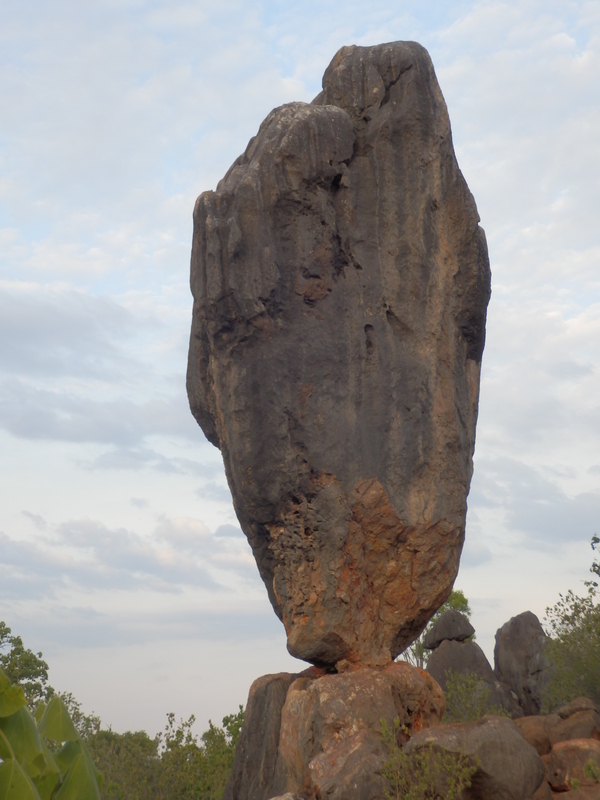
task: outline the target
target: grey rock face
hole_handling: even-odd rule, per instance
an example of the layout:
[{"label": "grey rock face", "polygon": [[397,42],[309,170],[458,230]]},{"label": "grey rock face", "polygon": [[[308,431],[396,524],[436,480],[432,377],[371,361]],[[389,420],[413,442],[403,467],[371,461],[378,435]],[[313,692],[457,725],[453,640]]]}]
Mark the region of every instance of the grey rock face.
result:
[{"label": "grey rock face", "polygon": [[491,289],[485,239],[473,200],[455,159],[446,107],[427,52],[416,43],[398,42],[377,47],[342,47],[324,74],[322,93],[311,104],[293,103],[275,109],[215,190],[201,195],[195,207],[191,281],[194,303],[187,389],[192,411],[210,441],[221,449],[236,510],[275,610],[285,624],[291,654],[327,666],[342,661],[385,664],[413,640],[449,594],[458,568],[471,475],[486,309]]},{"label": "grey rock face", "polygon": [[544,655],[544,649],[547,638],[537,617],[530,610],[512,618],[496,632],[496,643],[494,652],[496,677],[516,694],[526,715],[540,714],[542,706],[542,694],[551,677],[550,663]]},{"label": "grey rock face", "polygon": [[223,800],[268,800],[274,796],[273,781],[278,752],[281,722],[281,714],[289,688],[299,675],[286,673],[263,676],[255,681],[251,688],[246,708],[243,728],[237,745],[231,774],[223,795]]},{"label": "grey rock face", "polygon": [[436,622],[424,638],[423,644],[426,649],[434,650],[445,640],[464,641],[475,633],[475,630],[469,621],[467,617],[454,609],[448,609]]},{"label": "grey rock face", "polygon": [[476,675],[490,689],[489,705],[503,708],[513,716],[522,716],[523,712],[509,688],[498,681],[496,676],[483,651],[475,641],[462,641],[444,640],[432,653],[427,664],[427,670],[441,687],[445,693],[447,686],[447,672]]},{"label": "grey rock face", "polygon": [[412,737],[403,748],[410,754],[431,744],[450,753],[460,753],[477,758],[480,762],[477,771],[473,777],[471,787],[463,794],[471,800],[523,800],[531,797],[542,783],[545,772],[544,764],[535,749],[524,740],[513,722],[505,717],[487,716],[476,722],[445,725],[420,732]]}]

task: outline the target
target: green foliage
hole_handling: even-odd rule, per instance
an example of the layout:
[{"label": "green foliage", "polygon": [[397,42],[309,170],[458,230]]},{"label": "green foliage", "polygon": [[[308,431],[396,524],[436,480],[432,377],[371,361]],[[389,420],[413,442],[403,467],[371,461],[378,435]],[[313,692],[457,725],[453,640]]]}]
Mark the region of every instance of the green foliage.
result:
[{"label": "green foliage", "polygon": [[461,753],[449,753],[434,747],[433,745],[411,754],[405,753],[397,741],[400,730],[400,722],[397,717],[392,728],[385,720],[381,720],[382,740],[388,752],[388,758],[380,774],[389,782],[385,797],[389,800],[455,800],[464,789],[471,786],[471,779],[477,770],[479,762]]},{"label": "green foliage", "polygon": [[[85,714],[71,693],[56,694],[48,683],[48,666],[41,655],[25,648],[20,637],[12,635],[11,630],[4,622],[0,622],[0,664],[5,671],[0,670],[0,800],[220,800],[229,776],[244,717],[243,709],[223,719],[223,728],[211,723],[199,740],[192,730],[195,720],[193,716],[177,725],[174,714],[168,714],[165,730],[151,739],[145,731],[119,733],[102,729],[100,717]],[[96,764],[106,776],[105,782]]]},{"label": "green foliage", "polygon": [[100,787],[102,783],[102,776],[95,766],[86,745],[76,729],[62,700],[54,696],[47,705],[40,704],[34,717],[27,706],[26,692],[22,686],[14,686],[6,674],[0,668],[0,800],[100,800]]},{"label": "green foliage", "polygon": [[474,673],[459,673],[452,670],[446,670],[446,689],[445,693],[446,705],[446,710],[443,718],[444,722],[460,722],[475,721],[487,714],[503,716],[508,716],[508,712],[503,708],[490,704],[491,688]]},{"label": "green foliage", "polygon": [[404,651],[400,654],[399,658],[423,669],[425,668],[429,657],[429,652],[424,648],[423,643],[425,636],[439,618],[447,611],[451,609],[456,610],[470,618],[472,612],[468,600],[461,590],[452,590],[448,599],[438,610],[432,617],[427,626],[416,640]]},{"label": "green foliage", "polygon": [[593,779],[595,783],[600,783],[600,768],[596,762],[592,759],[589,759],[586,763],[584,767],[584,774],[589,778]]},{"label": "green foliage", "polygon": [[28,704],[32,708],[41,700],[45,699],[54,692],[48,684],[48,664],[43,660],[41,652],[35,653],[25,648],[20,636],[13,636],[10,627],[0,620],[0,667],[12,684],[18,684],[23,687]]},{"label": "green foliage", "polygon": [[209,722],[209,729],[202,734],[200,744],[192,729],[195,720],[193,716],[177,725],[174,714],[168,714],[165,730],[152,739],[143,731],[122,734],[99,729],[89,735],[87,743],[94,759],[106,777],[101,800],[220,800],[230,773],[236,746],[243,721],[243,710],[241,706],[238,713],[224,718],[222,729]]},{"label": "green foliage", "polygon": [[[587,696],[600,704],[600,606],[597,602],[597,581],[589,580],[584,582],[588,593],[582,597],[578,596],[570,589],[566,595],[560,595],[559,600],[553,607],[546,609],[546,628],[550,637],[545,652],[553,666],[551,679],[544,693],[543,711],[549,711],[580,696]],[[589,571],[600,576],[600,564],[595,559]],[[595,535],[591,541],[592,550],[597,551],[600,539]]]}]

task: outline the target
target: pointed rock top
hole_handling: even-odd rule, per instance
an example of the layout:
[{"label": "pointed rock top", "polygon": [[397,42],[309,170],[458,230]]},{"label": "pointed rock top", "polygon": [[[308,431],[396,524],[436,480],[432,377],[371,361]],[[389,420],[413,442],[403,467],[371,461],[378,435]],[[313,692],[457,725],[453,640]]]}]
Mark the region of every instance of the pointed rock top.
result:
[{"label": "pointed rock top", "polygon": [[440,617],[427,634],[424,639],[424,648],[431,650],[436,648],[445,640],[464,641],[476,632],[466,616],[454,609],[449,609]]}]

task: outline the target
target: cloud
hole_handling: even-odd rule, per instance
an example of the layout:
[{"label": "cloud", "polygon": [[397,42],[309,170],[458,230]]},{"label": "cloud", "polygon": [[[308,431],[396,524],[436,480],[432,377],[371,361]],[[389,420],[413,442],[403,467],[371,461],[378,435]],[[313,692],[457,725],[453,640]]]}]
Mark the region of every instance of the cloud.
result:
[{"label": "cloud", "polygon": [[22,515],[30,519],[35,526],[37,528],[41,530],[46,528],[46,522],[42,516],[38,515],[26,510],[22,510]]},{"label": "cloud", "polygon": [[243,537],[244,535],[240,528],[236,526],[228,524],[224,524],[219,526],[215,531],[215,536],[218,537],[232,538]]},{"label": "cloud", "polygon": [[34,377],[71,376],[109,380],[114,383],[131,381],[131,370],[139,371],[141,365],[128,356],[122,345],[134,332],[135,322],[132,314],[112,298],[104,296],[96,297],[82,291],[66,290],[27,284],[8,284],[8,288],[0,286],[0,369],[6,374]]},{"label": "cloud", "polygon": [[[104,401],[94,399],[94,392],[90,391],[87,396],[57,390],[48,391],[14,379],[0,380],[0,426],[17,438],[77,442],[115,443],[119,451],[99,458],[90,466],[115,468],[115,464],[142,463],[145,459],[144,450],[135,450],[148,435],[167,435],[182,436],[196,441],[203,436],[192,418],[182,392],[167,399],[152,397],[149,401],[134,402],[122,396]],[[156,455],[155,466],[162,460]],[[163,462],[164,469],[168,469],[167,462]]]},{"label": "cloud", "polygon": [[209,478],[214,477],[222,472],[222,464],[215,462],[210,463],[195,461],[191,459],[176,457],[168,457],[151,448],[142,447],[116,448],[98,456],[91,461],[83,464],[86,469],[93,470],[136,470],[147,468],[163,473],[184,475],[185,474]]},{"label": "cloud", "polygon": [[142,535],[124,528],[110,528],[98,521],[82,519],[63,522],[34,540],[16,539],[0,533],[0,597],[5,601],[20,598],[54,598],[71,589],[88,593],[109,590],[179,594],[185,589],[208,589],[212,592],[229,592],[228,580],[257,582],[257,574],[255,565],[244,537],[235,539],[213,535],[201,521],[189,518],[170,519],[163,517],[150,535]]},{"label": "cloud", "polygon": [[197,496],[201,499],[231,504],[232,500],[231,493],[228,487],[213,481],[210,481],[199,487],[196,491]]},{"label": "cloud", "polygon": [[134,507],[142,509],[148,508],[150,504],[147,500],[142,498],[133,497],[129,500]]},{"label": "cloud", "polygon": [[543,476],[540,470],[515,459],[497,458],[476,461],[477,479],[468,505],[476,512],[486,509],[499,509],[503,511],[504,526],[508,530],[520,533],[519,544],[533,547],[556,548],[559,552],[561,547],[575,541],[588,540],[600,529],[600,492],[580,492],[569,496],[556,481]]}]

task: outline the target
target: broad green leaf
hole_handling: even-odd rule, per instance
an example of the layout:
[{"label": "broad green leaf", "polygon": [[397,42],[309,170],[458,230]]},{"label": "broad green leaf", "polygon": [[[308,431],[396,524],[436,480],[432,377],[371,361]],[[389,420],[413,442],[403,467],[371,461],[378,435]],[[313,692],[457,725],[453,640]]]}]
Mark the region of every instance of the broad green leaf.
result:
[{"label": "broad green leaf", "polygon": [[82,757],[86,763],[88,771],[93,777],[99,787],[103,786],[104,777],[100,771],[96,768],[88,749],[84,742],[81,739],[76,742],[68,742],[54,755],[56,763],[60,768],[63,774],[67,777],[69,772]]},{"label": "broad green leaf", "polygon": [[9,741],[3,732],[0,729],[0,759],[6,760],[14,758],[14,754],[11,746]]},{"label": "broad green leaf", "polygon": [[25,705],[13,714],[7,717],[0,718],[0,728],[8,739],[17,758],[31,777],[37,777],[43,773],[45,766],[45,758],[40,737],[34,719]]},{"label": "broad green leaf", "polygon": [[76,745],[79,751],[73,760],[60,788],[56,794],[54,800],[102,800],[97,779],[97,771],[82,742],[70,743],[66,746]]},{"label": "broad green leaf", "polygon": [[26,700],[23,688],[17,685],[13,686],[4,672],[0,668],[0,718],[10,716],[22,706],[26,705]]},{"label": "broad green leaf", "polygon": [[47,706],[44,701],[40,701],[36,706],[33,714],[35,721],[39,724]]},{"label": "broad green leaf", "polygon": [[23,770],[16,759],[11,758],[4,761],[0,768],[0,800],[40,800],[40,796],[31,780]]},{"label": "broad green leaf", "polygon": [[56,742],[68,742],[79,740],[79,735],[70,717],[67,709],[61,699],[56,695],[49,702],[38,725],[39,733],[46,738]]},{"label": "broad green leaf", "polygon": [[79,741],[68,741],[58,751],[54,753],[54,759],[56,764],[59,768],[63,775],[67,773],[75,761],[80,755],[82,751]]},{"label": "broad green leaf", "polygon": [[59,781],[59,774],[49,774],[33,780],[33,782],[41,800],[52,800],[52,795],[56,786]]},{"label": "broad green leaf", "polygon": [[46,766],[41,776],[43,778],[48,775],[60,776],[60,771],[59,767],[56,763],[53,755],[43,738],[41,739],[42,747],[45,759]]}]

